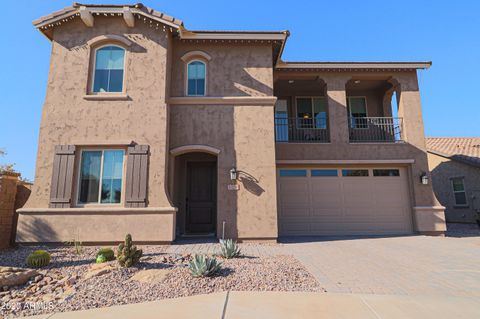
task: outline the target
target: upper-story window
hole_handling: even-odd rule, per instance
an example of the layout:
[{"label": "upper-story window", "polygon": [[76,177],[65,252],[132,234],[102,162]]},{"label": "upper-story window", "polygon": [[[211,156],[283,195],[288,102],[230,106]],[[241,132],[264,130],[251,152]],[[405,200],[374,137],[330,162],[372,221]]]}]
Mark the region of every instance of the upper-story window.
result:
[{"label": "upper-story window", "polygon": [[350,118],[350,122],[351,128],[368,128],[367,119],[366,120],[367,114],[367,102],[365,97],[349,97],[347,100],[347,105],[349,113]]},{"label": "upper-story window", "polygon": [[124,78],[125,49],[121,47],[113,45],[108,45],[97,48],[95,51],[94,73],[93,86],[93,93],[106,92],[123,92]]},{"label": "upper-story window", "polygon": [[204,96],[206,89],[205,90],[206,84],[206,66],[204,62],[197,60],[195,60],[188,63],[187,68],[187,96]]},{"label": "upper-story window", "polygon": [[307,128],[326,129],[327,125],[327,106],[325,98],[321,97],[298,97],[296,100],[298,123],[298,128]]}]

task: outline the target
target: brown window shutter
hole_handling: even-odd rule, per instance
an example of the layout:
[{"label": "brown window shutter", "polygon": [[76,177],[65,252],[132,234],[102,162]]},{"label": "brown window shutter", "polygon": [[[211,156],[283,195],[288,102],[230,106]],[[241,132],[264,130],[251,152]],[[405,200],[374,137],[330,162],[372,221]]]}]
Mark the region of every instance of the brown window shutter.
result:
[{"label": "brown window shutter", "polygon": [[149,145],[136,145],[128,147],[127,158],[126,186],[125,203],[125,207],[147,207],[147,195],[148,173],[148,165]]},{"label": "brown window shutter", "polygon": [[74,170],[75,150],[75,145],[55,145],[55,150],[52,173],[51,190],[49,208],[64,208],[71,207],[71,202]]}]

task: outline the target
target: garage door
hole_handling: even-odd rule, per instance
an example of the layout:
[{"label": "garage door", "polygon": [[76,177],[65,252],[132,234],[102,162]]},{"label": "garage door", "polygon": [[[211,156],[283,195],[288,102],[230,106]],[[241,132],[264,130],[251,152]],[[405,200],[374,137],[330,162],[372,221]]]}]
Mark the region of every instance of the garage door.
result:
[{"label": "garage door", "polygon": [[412,232],[411,213],[407,181],[407,173],[405,168],[367,168],[361,169],[344,167],[332,168],[278,169],[278,188],[279,232],[280,236],[299,235],[362,235],[407,234]]}]

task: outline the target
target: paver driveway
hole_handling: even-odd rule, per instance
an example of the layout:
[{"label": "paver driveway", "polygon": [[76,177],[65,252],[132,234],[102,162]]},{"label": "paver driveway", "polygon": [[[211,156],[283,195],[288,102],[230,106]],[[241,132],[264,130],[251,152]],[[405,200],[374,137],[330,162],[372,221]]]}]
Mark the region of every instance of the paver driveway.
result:
[{"label": "paver driveway", "polygon": [[389,294],[421,295],[448,295],[480,297],[480,237],[461,238],[416,236],[406,237],[370,238],[329,240],[316,238],[306,239],[302,242],[286,243],[281,246],[283,250],[296,256],[329,292]]}]

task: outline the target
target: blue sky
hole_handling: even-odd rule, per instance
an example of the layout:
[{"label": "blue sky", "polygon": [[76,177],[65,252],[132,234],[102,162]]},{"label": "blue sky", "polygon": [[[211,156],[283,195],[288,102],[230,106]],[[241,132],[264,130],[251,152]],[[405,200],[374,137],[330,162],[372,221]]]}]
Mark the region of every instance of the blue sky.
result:
[{"label": "blue sky", "polygon": [[[427,136],[479,136],[480,103],[475,100],[480,86],[480,1],[422,1],[414,0],[392,1],[312,1],[298,0],[290,2],[276,0],[208,1],[161,1],[149,0],[143,4],[183,20],[188,29],[259,30],[290,30],[291,34],[283,56],[283,60],[350,61],[433,61],[432,68],[419,74],[425,126]],[[13,162],[25,178],[33,179],[42,106],[44,101],[50,54],[50,42],[31,26],[31,21],[41,16],[70,5],[73,1],[57,0],[53,1],[18,0],[2,3],[4,14],[0,20],[3,38],[0,53],[2,64],[0,114],[0,147],[7,150],[7,156],[0,159],[0,163]],[[128,1],[104,1],[110,3],[124,3]],[[102,3],[89,0],[88,3]]]}]

